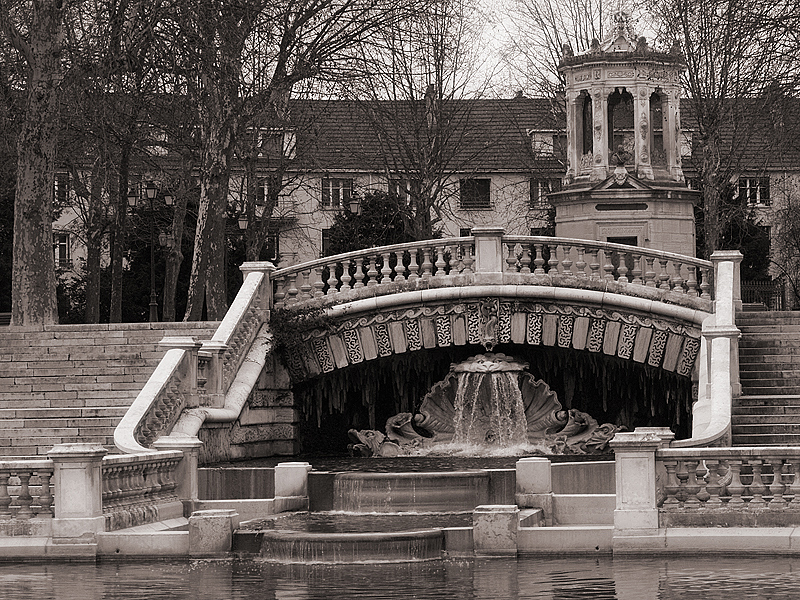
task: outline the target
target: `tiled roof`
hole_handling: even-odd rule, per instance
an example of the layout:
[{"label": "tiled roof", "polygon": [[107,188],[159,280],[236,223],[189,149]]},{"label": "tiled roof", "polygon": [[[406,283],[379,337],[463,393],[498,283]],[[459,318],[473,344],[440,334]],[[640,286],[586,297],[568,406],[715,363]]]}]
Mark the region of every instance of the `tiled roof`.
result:
[{"label": "tiled roof", "polygon": [[563,123],[556,119],[551,102],[547,99],[516,98],[509,100],[462,100],[443,103],[435,119],[427,112],[425,102],[355,101],[297,101],[292,106],[292,120],[298,125],[298,159],[305,168],[336,171],[356,170],[361,171],[406,170],[419,163],[427,145],[430,151],[431,131],[438,127],[442,143],[440,164],[450,172],[510,172],[564,169],[562,163],[552,158],[538,161],[531,151],[529,130],[563,132]]}]

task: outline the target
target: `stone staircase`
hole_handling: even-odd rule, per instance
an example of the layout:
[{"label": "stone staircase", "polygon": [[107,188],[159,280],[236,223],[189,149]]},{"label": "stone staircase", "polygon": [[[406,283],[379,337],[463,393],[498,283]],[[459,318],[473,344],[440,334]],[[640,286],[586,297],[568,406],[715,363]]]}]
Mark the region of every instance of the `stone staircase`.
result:
[{"label": "stone staircase", "polygon": [[763,312],[745,312],[737,314],[737,325],[743,334],[740,340],[740,376],[743,396],[734,400],[732,414],[733,445],[800,445],[800,312]]},{"label": "stone staircase", "polygon": [[164,336],[192,336],[199,340],[210,339],[218,323],[194,322],[190,323],[157,323],[78,325],[58,325],[35,331],[16,327],[0,329],[0,457],[43,455],[57,443],[82,442],[100,443],[114,452],[113,435],[114,429],[164,354],[157,344]]}]

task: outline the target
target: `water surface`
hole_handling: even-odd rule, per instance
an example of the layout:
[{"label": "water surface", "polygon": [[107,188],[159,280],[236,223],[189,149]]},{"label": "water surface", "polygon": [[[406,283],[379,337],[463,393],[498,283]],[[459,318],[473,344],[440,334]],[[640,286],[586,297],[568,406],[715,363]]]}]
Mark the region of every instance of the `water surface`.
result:
[{"label": "water surface", "polygon": [[337,600],[350,598],[392,600],[424,599],[461,600],[535,599],[540,600],[608,599],[625,600],[690,600],[795,599],[800,597],[800,559],[777,557],[706,557],[626,559],[605,557],[575,558],[465,559],[389,565],[274,565],[255,560],[111,562],[95,564],[63,563],[21,563],[0,565],[0,600],[225,600]]}]

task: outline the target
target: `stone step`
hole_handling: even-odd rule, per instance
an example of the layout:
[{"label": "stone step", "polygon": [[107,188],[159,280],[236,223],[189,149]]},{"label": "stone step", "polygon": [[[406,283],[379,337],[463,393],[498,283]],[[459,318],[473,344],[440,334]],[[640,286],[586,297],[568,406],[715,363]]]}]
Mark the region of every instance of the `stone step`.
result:
[{"label": "stone step", "polygon": [[93,417],[102,418],[121,418],[126,413],[127,407],[88,407],[66,408],[39,408],[17,407],[13,408],[0,409],[0,419],[46,419],[59,418],[68,419],[89,418]]},{"label": "stone step", "polygon": [[733,446],[800,446],[800,435],[786,435],[764,434],[733,434]]},{"label": "stone step", "polygon": [[783,434],[797,435],[800,440],[800,424],[790,424],[782,423],[780,424],[752,424],[732,425],[732,433],[735,435],[743,434],[744,435],[785,435]]},{"label": "stone step", "polygon": [[740,349],[740,365],[754,365],[758,364],[771,365],[775,364],[782,365],[783,368],[794,369],[800,368],[800,354],[784,353],[786,354],[759,352],[754,349]]},{"label": "stone step", "polygon": [[761,312],[736,313],[736,320],[737,326],[741,324],[754,325],[772,325],[778,322],[782,324],[800,324],[800,312],[796,311],[767,311]]},{"label": "stone step", "polygon": [[767,414],[737,414],[732,414],[732,424],[737,426],[744,425],[800,425],[800,413],[794,415],[785,413]]},{"label": "stone step", "polygon": [[746,405],[740,405],[735,400],[732,409],[732,417],[746,417],[764,415],[780,415],[788,417],[800,417],[800,402],[793,405],[752,406]]},{"label": "stone step", "polygon": [[741,349],[774,349],[778,352],[783,352],[792,349],[796,349],[800,348],[800,338],[791,337],[787,337],[787,334],[775,334],[774,336],[768,337],[761,335],[758,336],[750,334],[741,338],[739,344]]},{"label": "stone step", "polygon": [[535,554],[572,553],[576,552],[605,553],[611,553],[613,546],[613,537],[614,529],[613,525],[570,525],[566,526],[540,527],[520,527],[517,534],[518,550],[520,554]]},{"label": "stone step", "polygon": [[800,377],[797,372],[791,371],[761,372],[752,372],[745,370],[740,372],[740,380],[743,385],[758,385],[764,387],[783,387],[787,386],[800,387]]},{"label": "stone step", "polygon": [[793,394],[791,395],[744,395],[734,400],[734,405],[739,406],[800,406],[800,394]]},{"label": "stone step", "polygon": [[783,396],[797,395],[800,391],[798,388],[791,386],[780,387],[772,386],[749,386],[742,385],[742,390],[744,394],[755,396],[763,395],[764,396]]}]

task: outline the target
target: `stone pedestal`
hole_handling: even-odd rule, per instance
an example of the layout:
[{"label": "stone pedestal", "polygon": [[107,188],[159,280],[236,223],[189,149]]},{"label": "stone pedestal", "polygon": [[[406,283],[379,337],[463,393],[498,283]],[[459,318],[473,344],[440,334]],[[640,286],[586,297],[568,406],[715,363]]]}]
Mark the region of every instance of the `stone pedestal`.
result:
[{"label": "stone pedestal", "polygon": [[57,444],[47,455],[54,462],[53,485],[55,493],[55,511],[52,527],[53,543],[96,543],[96,534],[104,531],[105,527],[102,504],[102,459],[108,451],[100,445],[75,443],[77,444]]},{"label": "stone pedestal", "polygon": [[476,284],[498,284],[502,283],[505,265],[502,238],[505,229],[501,227],[476,227],[471,230],[475,242],[474,280]]},{"label": "stone pedestal", "polygon": [[634,536],[655,535],[659,527],[656,490],[656,471],[655,452],[663,443],[660,437],[651,431],[641,431],[637,428],[634,432],[619,432],[609,444],[614,450],[616,457],[616,508],[614,512],[614,520],[615,536]]},{"label": "stone pedestal", "polygon": [[239,524],[239,514],[233,509],[213,509],[194,512],[189,519],[189,554],[193,557],[206,557],[223,555],[230,552],[232,548],[233,532]]},{"label": "stone pedestal", "polygon": [[279,463],[275,468],[274,474],[275,488],[275,497],[304,497],[308,496],[308,473],[311,469],[311,465],[306,462],[289,462],[285,463]]},{"label": "stone pedestal", "polygon": [[153,443],[153,448],[160,450],[179,450],[183,452],[183,459],[176,469],[175,477],[177,485],[176,494],[184,503],[184,508],[198,500],[198,470],[199,450],[203,443],[195,436],[176,436],[161,437]]},{"label": "stone pedestal", "polygon": [[519,520],[519,508],[515,505],[483,505],[475,508],[473,515],[473,531],[474,551],[476,555],[501,556],[515,556],[517,552],[517,536]]},{"label": "stone pedestal", "polygon": [[552,497],[551,464],[547,458],[532,457],[520,459],[516,464],[516,491],[515,498],[517,505],[521,508],[541,508],[544,513],[545,524],[548,526],[552,525],[553,503]]}]

